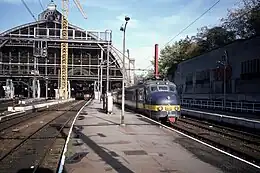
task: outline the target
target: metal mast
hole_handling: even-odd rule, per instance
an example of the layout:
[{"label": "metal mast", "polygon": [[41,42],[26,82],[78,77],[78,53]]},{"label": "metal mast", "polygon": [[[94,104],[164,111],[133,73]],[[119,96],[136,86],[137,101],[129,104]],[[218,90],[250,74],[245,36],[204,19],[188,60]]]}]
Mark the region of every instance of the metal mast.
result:
[{"label": "metal mast", "polygon": [[67,86],[68,80],[68,16],[69,0],[62,0],[62,22],[61,26],[62,32],[62,38],[61,38],[63,42],[61,44],[61,66],[60,85],[60,95],[59,95],[61,99],[67,99],[68,97],[68,90]]},{"label": "metal mast", "polygon": [[[61,27],[62,31],[62,38],[61,38],[63,42],[61,44],[61,67],[60,74],[61,72],[60,79],[60,89],[59,87],[60,93],[60,98],[63,99],[67,99],[68,97],[68,18],[69,4],[69,0],[62,0],[62,23]],[[85,19],[87,18],[85,13],[84,13],[83,9],[78,0],[74,0],[74,2],[82,14]]]}]

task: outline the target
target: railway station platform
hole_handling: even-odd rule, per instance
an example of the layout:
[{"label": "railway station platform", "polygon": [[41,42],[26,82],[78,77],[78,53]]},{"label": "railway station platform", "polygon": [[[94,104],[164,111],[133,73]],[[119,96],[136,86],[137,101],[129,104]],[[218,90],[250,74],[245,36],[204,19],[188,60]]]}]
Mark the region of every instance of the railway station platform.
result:
[{"label": "railway station platform", "polygon": [[250,166],[214,150],[173,131],[171,131],[156,124],[137,114],[130,111],[125,111],[125,126],[120,125],[120,114],[121,110],[115,105],[113,109],[113,115],[105,114],[102,109],[102,104],[94,100],[86,107],[80,113],[74,125],[73,130],[66,154],[65,164],[63,170],[68,173],[94,173],[111,172],[130,173],[134,172],[141,173],[164,173],[168,172],[181,173],[202,173],[239,172],[244,172],[250,170]]}]

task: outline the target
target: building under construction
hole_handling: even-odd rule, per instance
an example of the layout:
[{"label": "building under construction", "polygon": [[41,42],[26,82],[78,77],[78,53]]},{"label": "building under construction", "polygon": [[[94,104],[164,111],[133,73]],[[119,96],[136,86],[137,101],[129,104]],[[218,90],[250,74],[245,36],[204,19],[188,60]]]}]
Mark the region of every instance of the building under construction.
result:
[{"label": "building under construction", "polygon": [[[45,97],[47,92],[49,97],[55,97],[55,92],[59,87],[59,82],[61,58],[60,59],[62,38],[61,31],[61,22],[62,14],[57,10],[55,3],[50,3],[47,9],[40,14],[37,21],[12,28],[0,34],[0,63],[1,97],[5,97],[9,96],[7,90],[14,88],[14,93],[10,95],[16,95],[28,97]],[[102,89],[106,88],[107,70],[107,52],[109,52],[109,88],[112,89],[121,86],[122,80],[122,60],[123,54],[112,45],[112,31],[106,31],[101,32],[95,31],[88,31],[70,24],[68,31],[68,81],[72,97],[79,90],[87,91],[91,88],[98,88],[102,84]],[[125,70],[126,83],[130,84],[134,82],[133,70]],[[126,69],[133,69],[134,60],[126,60]]]}]

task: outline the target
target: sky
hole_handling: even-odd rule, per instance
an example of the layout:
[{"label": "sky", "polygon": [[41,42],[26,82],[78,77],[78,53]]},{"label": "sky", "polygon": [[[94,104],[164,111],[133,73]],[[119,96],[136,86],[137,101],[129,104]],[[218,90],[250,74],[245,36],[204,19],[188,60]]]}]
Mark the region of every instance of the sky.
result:
[{"label": "sky", "polygon": [[[136,68],[147,69],[152,67],[150,61],[153,60],[154,54],[154,45],[159,43],[159,50],[163,49],[168,41],[169,41],[183,29],[215,3],[217,0],[80,0],[84,10],[87,15],[88,19],[84,19],[80,12],[76,7],[73,0],[70,0],[69,18],[69,22],[86,30],[103,31],[109,29],[113,31],[113,45],[118,49],[122,51],[122,39],[123,34],[120,30],[121,25],[125,23],[124,18],[126,15],[131,18],[126,30],[126,47],[130,52],[130,57],[135,59],[136,63],[135,64]],[[34,21],[33,17],[29,13],[26,9],[21,0],[0,0],[0,19],[1,23],[0,28],[0,33],[15,26]],[[221,0],[215,7],[184,32],[174,39],[171,43],[172,43],[186,37],[187,35],[191,36],[197,34],[197,29],[206,26],[212,27],[220,24],[220,19],[227,16],[227,9],[232,9],[238,4],[239,0]],[[46,0],[24,0],[36,17],[43,11],[40,5],[39,1],[41,1],[45,9],[51,0]],[[58,10],[61,11],[61,0],[53,0],[57,5]],[[137,72],[138,74],[145,73],[141,71]]]}]

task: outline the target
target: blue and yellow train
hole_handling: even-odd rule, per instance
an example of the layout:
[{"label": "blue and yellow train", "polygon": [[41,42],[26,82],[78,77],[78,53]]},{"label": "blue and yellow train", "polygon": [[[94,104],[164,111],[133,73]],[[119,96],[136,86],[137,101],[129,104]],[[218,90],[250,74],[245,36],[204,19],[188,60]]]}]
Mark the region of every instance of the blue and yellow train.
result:
[{"label": "blue and yellow train", "polygon": [[[141,112],[147,116],[154,119],[164,123],[166,122],[175,123],[180,116],[180,101],[175,84],[169,81],[159,80],[149,80],[130,87],[125,88],[125,106],[131,109],[138,110],[136,111]],[[122,95],[122,91],[120,90],[113,93],[115,103],[121,103]]]}]

